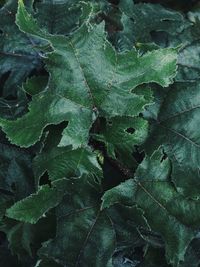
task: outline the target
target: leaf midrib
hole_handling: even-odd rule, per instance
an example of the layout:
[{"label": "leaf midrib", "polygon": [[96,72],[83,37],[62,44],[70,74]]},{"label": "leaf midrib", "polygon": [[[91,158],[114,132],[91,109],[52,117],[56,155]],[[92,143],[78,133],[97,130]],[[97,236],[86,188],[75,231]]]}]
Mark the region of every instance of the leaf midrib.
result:
[{"label": "leaf midrib", "polygon": [[75,46],[73,45],[72,41],[68,42],[70,43],[70,45],[72,48],[74,56],[77,62],[81,73],[84,80],[85,85],[88,90],[88,93],[92,103],[94,109],[96,107],[95,100],[92,93],[92,90],[89,85],[87,81],[87,79],[82,66],[80,61],[78,57],[79,53]]},{"label": "leaf midrib", "polygon": [[176,117],[180,116],[184,114],[192,111],[196,109],[200,108],[200,104],[197,105],[190,108],[174,114],[171,116],[157,122],[159,123],[156,124],[160,124],[165,122]]},{"label": "leaf midrib", "polygon": [[200,144],[197,143],[192,140],[188,137],[179,132],[175,130],[165,126],[161,124],[160,125],[161,127],[180,137],[184,139],[188,142],[195,146],[195,147],[200,148]]},{"label": "leaf midrib", "polygon": [[[135,183],[136,181],[137,186],[141,187],[139,188],[141,189],[151,198],[153,202],[157,204],[162,210],[167,213],[169,217],[173,217],[176,221],[178,223],[184,226],[184,227],[191,228],[187,225],[185,225],[181,220],[180,222],[180,218],[178,218],[173,214],[171,214],[169,210],[164,206],[163,205],[163,204],[158,201],[160,200],[158,200],[151,194],[146,187],[142,185],[143,184],[139,182],[134,178]],[[141,209],[144,209],[140,206],[142,205],[139,205]],[[137,201],[136,202],[137,204]]]}]

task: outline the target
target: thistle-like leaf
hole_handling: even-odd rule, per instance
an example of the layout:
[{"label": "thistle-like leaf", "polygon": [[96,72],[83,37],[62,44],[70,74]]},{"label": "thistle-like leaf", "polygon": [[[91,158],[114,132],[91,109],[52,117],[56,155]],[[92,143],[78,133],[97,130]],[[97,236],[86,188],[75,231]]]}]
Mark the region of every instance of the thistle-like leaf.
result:
[{"label": "thistle-like leaf", "polygon": [[21,118],[15,121],[9,121],[1,120],[1,125],[11,142],[24,147],[30,146],[37,142],[40,138],[43,130],[48,124],[57,124],[63,121],[69,121],[67,128],[63,131],[63,135],[59,145],[62,146],[72,145],[74,149],[87,144],[89,136],[89,132],[92,125],[99,115],[108,118],[116,116],[137,116],[144,108],[149,103],[144,96],[134,92],[134,88],[143,83],[155,82],[163,86],[169,85],[176,73],[176,60],[177,54],[176,49],[164,49],[153,51],[142,56],[138,56],[136,52],[132,51],[124,54],[117,54],[111,45],[107,42],[103,24],[97,25],[91,25],[87,19],[79,29],[70,37],[58,36],[53,36],[40,29],[36,22],[26,10],[22,1],[20,0],[17,17],[17,23],[21,30],[34,36],[42,39],[48,41],[53,50],[52,52],[46,54],[46,60],[47,69],[50,74],[50,80],[45,90],[33,98],[29,108],[29,112]]}]

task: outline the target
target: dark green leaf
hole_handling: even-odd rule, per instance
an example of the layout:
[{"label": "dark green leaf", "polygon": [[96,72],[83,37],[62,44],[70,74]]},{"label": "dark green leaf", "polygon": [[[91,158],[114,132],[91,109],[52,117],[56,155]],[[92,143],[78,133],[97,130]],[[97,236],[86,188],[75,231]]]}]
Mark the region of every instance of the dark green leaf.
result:
[{"label": "dark green leaf", "polygon": [[62,202],[57,208],[57,230],[56,237],[52,240],[47,241],[40,250],[40,254],[55,260],[55,261],[68,266],[81,266],[112,267],[112,256],[115,246],[115,234],[112,223],[108,216],[103,212],[99,210],[99,192],[98,185],[93,182],[91,183],[88,179],[80,178],[81,179],[69,180],[65,196]]},{"label": "dark green leaf", "polygon": [[155,127],[146,145],[147,149],[152,151],[157,147],[163,144],[166,152],[168,153],[172,161],[173,173],[173,179],[178,191],[192,197],[198,197],[200,185],[199,172],[200,160],[199,155],[199,141],[200,133],[197,127],[200,117],[199,113],[200,109],[199,96],[199,85],[195,83],[188,83],[182,84],[176,84],[175,88],[170,90],[164,100],[160,109],[157,120],[155,123]]},{"label": "dark green leaf", "polygon": [[[54,36],[48,34],[41,30],[25,9],[22,1],[20,1],[17,18],[17,22],[21,30],[49,41],[54,50],[52,53],[47,54],[46,64],[51,76],[48,86],[45,91],[38,95],[34,96],[29,108],[30,111],[23,117],[13,122],[1,120],[1,124],[4,130],[12,141],[16,144],[26,147],[35,143],[41,136],[44,127],[50,124],[57,124],[63,121],[69,121],[68,127],[63,131],[63,135],[59,145],[63,146],[72,145],[74,149],[84,145],[88,142],[90,128],[98,115],[107,117],[122,116],[134,116],[140,113],[148,102],[143,96],[132,92],[136,86],[142,83],[156,82],[164,87],[171,83],[176,71],[176,49],[157,50],[140,57],[134,52],[130,52],[125,54],[117,54],[112,47],[106,40],[103,25],[91,25],[86,21],[72,37]],[[96,74],[101,72],[101,76]],[[59,77],[63,77],[62,81]]]},{"label": "dark green leaf", "polygon": [[102,207],[108,207],[117,202],[130,205],[135,203],[138,207],[144,211],[144,215],[151,229],[160,233],[165,241],[166,249],[166,256],[169,262],[175,266],[179,266],[179,263],[184,260],[184,256],[187,248],[192,239],[195,237],[199,224],[199,216],[200,202],[188,199],[186,199],[176,191],[169,179],[170,167],[169,160],[164,158],[160,150],[154,152],[150,158],[146,157],[137,169],[135,177],[106,192],[103,198],[103,203]]},{"label": "dark green leaf", "polygon": [[63,196],[65,192],[65,186],[66,182],[64,178],[53,183],[53,187],[49,187],[48,185],[44,185],[39,188],[38,192],[37,192],[22,200],[17,202],[11,207],[7,209],[6,216],[10,218],[28,223],[32,223],[33,224],[37,222],[40,218],[45,217],[45,213],[52,208],[58,205],[61,201]]},{"label": "dark green leaf", "polygon": [[75,150],[70,150],[72,149],[54,147],[49,150],[38,155],[35,159],[34,164],[35,175],[38,179],[47,169],[50,179],[53,181],[65,177],[69,178],[72,177],[80,177],[83,175],[90,176],[94,176],[98,177],[98,179],[102,177],[102,172],[100,167],[97,161],[96,155],[91,150],[82,148]]},{"label": "dark green leaf", "polygon": [[[19,85],[30,75],[33,70],[40,70],[42,66],[41,59],[39,53],[33,48],[37,43],[32,38],[21,32],[19,30],[15,23],[15,16],[17,9],[17,0],[9,0],[0,10],[0,18],[1,16],[0,25],[0,31],[3,31],[0,35],[0,72],[1,86],[1,90],[0,94],[6,96],[16,94],[16,90]],[[27,1],[29,5],[32,1]]]}]

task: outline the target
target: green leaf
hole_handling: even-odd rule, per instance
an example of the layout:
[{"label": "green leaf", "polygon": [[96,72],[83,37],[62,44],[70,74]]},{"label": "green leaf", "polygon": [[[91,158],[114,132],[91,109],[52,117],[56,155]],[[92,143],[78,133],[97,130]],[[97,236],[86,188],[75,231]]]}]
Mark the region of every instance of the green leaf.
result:
[{"label": "green leaf", "polygon": [[102,204],[101,209],[109,208],[112,205],[118,203],[122,203],[127,205],[131,205],[133,202],[133,192],[135,184],[134,180],[132,179],[130,179],[125,182],[105,192],[105,193],[102,198]]},{"label": "green leaf", "polygon": [[35,17],[38,21],[40,26],[46,29],[49,33],[54,34],[68,34],[77,27],[81,13],[80,3],[78,6],[79,0],[69,0],[59,1],[43,0],[39,2],[36,2],[35,6],[36,12]]},{"label": "green leaf", "polygon": [[12,99],[0,98],[0,117],[6,119],[11,119],[13,120],[24,115],[27,111],[27,102],[28,104],[27,98],[24,92],[20,89],[19,90],[17,93],[17,97],[14,99]]},{"label": "green leaf", "polygon": [[174,36],[168,39],[168,42],[169,46],[176,46],[181,44],[181,48],[179,52],[178,63],[179,67],[178,72],[178,74],[176,78],[177,81],[181,82],[185,81],[185,82],[189,81],[193,82],[196,80],[198,81],[200,76],[200,72],[198,63],[199,61],[199,32],[200,34],[199,27],[199,22],[198,20],[191,23],[190,21],[190,24],[185,30],[176,36]]},{"label": "green leaf", "polygon": [[41,136],[44,127],[50,124],[57,124],[63,121],[70,121],[67,127],[63,132],[63,136],[60,143],[60,146],[72,145],[74,149],[86,144],[88,140],[90,128],[98,115],[106,117],[123,116],[134,116],[139,114],[148,103],[143,96],[132,92],[136,86],[142,83],[155,82],[163,86],[166,86],[171,83],[176,71],[176,49],[169,49],[159,50],[148,53],[140,58],[135,52],[131,52],[124,54],[117,54],[112,47],[106,40],[104,31],[103,24],[90,26],[87,21],[74,33],[72,37],[54,36],[48,34],[41,30],[25,9],[22,1],[20,1],[17,17],[17,22],[21,30],[49,41],[53,48],[53,52],[49,53],[46,60],[47,68],[50,73],[50,80],[48,86],[45,91],[34,97],[29,107],[29,111],[26,115],[14,122],[2,120],[1,125],[11,141],[18,145],[26,147],[35,143]]},{"label": "green leaf", "polygon": [[[31,73],[35,69],[39,71],[41,69],[42,65],[41,59],[38,52],[33,48],[39,42],[35,42],[32,37],[29,37],[25,34],[19,31],[19,30],[15,23],[15,16],[17,9],[17,0],[6,1],[8,2],[0,9],[0,18],[1,16],[0,25],[0,32],[3,31],[0,35],[0,76],[2,89],[1,89],[4,96],[12,95],[16,95],[17,86],[21,85],[21,84]],[[26,1],[30,5],[31,1]]]},{"label": "green leaf", "polygon": [[53,187],[48,187],[50,186],[46,185],[41,186],[37,192],[22,200],[17,202],[12,206],[8,209],[7,208],[6,216],[10,218],[28,223],[35,224],[40,218],[44,217],[46,212],[52,208],[58,205],[60,201],[61,201],[64,194],[65,186],[65,179],[62,179],[55,182]]},{"label": "green leaf", "polygon": [[27,79],[25,83],[23,83],[23,87],[22,87],[24,91],[28,94],[32,96],[37,94],[44,90],[45,89],[48,82],[48,77],[46,76],[34,76],[32,77]]},{"label": "green leaf", "polygon": [[83,266],[112,267],[112,262],[111,258],[115,247],[115,234],[112,223],[106,213],[99,210],[100,201],[99,200],[99,186],[95,183],[84,178],[79,178],[81,179],[68,180],[68,184],[64,198],[56,210],[57,218],[57,232],[55,238],[46,242],[40,250],[39,253],[42,257],[45,256],[61,264],[70,266]]},{"label": "green leaf", "polygon": [[185,29],[188,25],[181,14],[181,13],[167,9],[160,5],[145,3],[134,4],[127,0],[121,0],[119,5],[122,12],[122,17],[121,21],[123,25],[123,29],[120,33],[120,42],[124,43],[129,50],[138,42],[146,43],[147,42],[159,42],[162,44],[164,39],[165,43],[167,39],[168,35],[176,36]]},{"label": "green leaf", "polygon": [[160,150],[156,150],[150,158],[146,157],[137,169],[134,179],[128,180],[116,187],[108,191],[104,194],[102,207],[105,208],[117,202],[127,205],[136,204],[140,209],[144,211],[144,216],[152,230],[160,233],[165,241],[166,251],[166,256],[169,263],[173,264],[173,266],[179,266],[179,263],[184,260],[184,256],[187,248],[192,239],[194,238],[198,229],[199,221],[200,217],[199,216],[200,202],[185,198],[180,194],[178,193],[169,179],[170,169],[169,159],[165,158]]},{"label": "green leaf", "polygon": [[199,144],[200,132],[197,126],[199,124],[200,110],[200,106],[199,85],[195,83],[183,83],[179,84],[177,83],[175,88],[170,90],[166,96],[162,104],[155,124],[153,124],[154,128],[146,144],[146,150],[152,151],[162,144],[165,150],[172,160],[173,175],[172,179],[178,191],[193,198],[199,197],[200,183],[199,175],[200,161],[200,142]]},{"label": "green leaf", "polygon": [[81,149],[72,150],[65,148],[56,147],[52,147],[51,149],[41,153],[35,158],[34,163],[34,168],[35,176],[39,178],[47,170],[50,178],[52,181],[66,177],[68,178],[73,177],[80,177],[84,175],[89,176],[93,176],[98,177],[98,179],[102,177],[102,172],[101,168],[98,163],[95,152],[94,154],[90,149],[79,148]]},{"label": "green leaf", "polygon": [[8,245],[13,255],[17,255],[19,261],[26,266],[29,265],[33,266],[35,262],[35,257],[37,250],[41,247],[42,243],[50,238],[54,236],[55,230],[55,219],[52,212],[48,216],[40,220],[35,224],[24,223],[15,221],[5,217],[0,224],[0,231],[6,234],[8,242]]},{"label": "green leaf", "polygon": [[114,205],[107,210],[108,214],[112,221],[116,234],[117,246],[117,250],[123,250],[124,248],[131,249],[144,245],[145,245],[145,242],[143,238],[138,230],[138,223],[144,228],[149,228],[148,224],[146,220],[143,215],[144,215],[144,212],[140,209],[139,209],[135,206],[127,206],[121,205],[117,204],[119,205]]},{"label": "green leaf", "polygon": [[[195,7],[190,13],[174,11],[181,6],[172,0],[162,1],[164,7],[154,4],[142,4],[143,0],[98,1],[62,0],[19,0],[18,13],[16,0],[1,0],[0,5],[0,90],[0,191],[0,261],[2,266],[39,267],[91,267],[137,267],[199,267],[200,259],[199,251],[200,190],[198,118],[199,96],[199,9],[190,3],[190,8]],[[23,147],[23,149],[9,143],[5,136],[13,143]],[[164,8],[172,6],[173,10]],[[174,78],[175,83],[169,87]]]},{"label": "green leaf", "polygon": [[108,154],[111,157],[116,158],[116,155],[118,155],[118,160],[121,156],[120,160],[123,162],[124,157],[124,163],[127,164],[133,160],[132,155],[134,145],[139,145],[144,142],[148,135],[148,122],[141,118],[137,117],[131,118],[133,117],[114,117],[105,122],[101,124],[100,130],[101,134],[97,135],[98,134],[94,135],[95,139],[100,140],[98,141],[104,142],[107,148]]},{"label": "green leaf", "polygon": [[[200,52],[199,45],[200,43],[198,42],[194,42],[193,38],[191,41],[191,44],[188,44],[181,50],[178,58],[179,70],[178,74],[176,78],[177,81],[181,81],[185,80],[185,82],[189,81],[193,81],[192,82],[196,80],[198,81],[200,77],[200,71],[199,64],[200,58],[199,54]],[[185,37],[188,38],[188,36]]]},{"label": "green leaf", "polygon": [[[23,150],[19,148],[14,147],[8,144],[0,143],[0,158],[1,162],[0,175],[0,190],[4,191],[9,196],[10,200],[14,200],[17,201],[27,196],[33,192],[34,188],[33,172],[31,167],[32,156],[28,152]],[[1,135],[1,141],[3,139]]]},{"label": "green leaf", "polygon": [[33,233],[30,225],[29,224],[25,224],[19,223],[12,227],[8,233],[7,236],[9,242],[9,246],[13,254],[19,255],[18,256],[19,258],[20,254],[24,255],[26,251],[28,253],[30,257],[32,257],[31,244],[31,243],[33,240]]}]

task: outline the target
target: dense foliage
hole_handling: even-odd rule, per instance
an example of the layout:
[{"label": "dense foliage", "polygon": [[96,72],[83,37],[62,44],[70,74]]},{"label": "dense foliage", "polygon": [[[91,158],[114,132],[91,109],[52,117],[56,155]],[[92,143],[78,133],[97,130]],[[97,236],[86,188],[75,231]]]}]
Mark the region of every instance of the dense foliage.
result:
[{"label": "dense foliage", "polygon": [[0,265],[10,267],[175,267],[200,267],[200,81],[200,7],[197,1],[141,1],[121,0],[117,1],[41,0],[2,0],[0,4],[0,157]]}]

